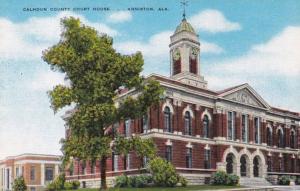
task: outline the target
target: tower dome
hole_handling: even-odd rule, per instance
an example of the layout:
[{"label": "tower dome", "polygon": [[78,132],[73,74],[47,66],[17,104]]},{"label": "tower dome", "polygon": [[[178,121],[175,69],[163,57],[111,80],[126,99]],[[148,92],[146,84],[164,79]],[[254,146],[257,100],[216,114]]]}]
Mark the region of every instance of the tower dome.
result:
[{"label": "tower dome", "polygon": [[191,32],[192,33],[196,34],[194,29],[190,23],[188,22],[187,21],[184,17],[182,20],[182,21],[177,27],[175,31],[175,34],[179,33],[183,31]]}]

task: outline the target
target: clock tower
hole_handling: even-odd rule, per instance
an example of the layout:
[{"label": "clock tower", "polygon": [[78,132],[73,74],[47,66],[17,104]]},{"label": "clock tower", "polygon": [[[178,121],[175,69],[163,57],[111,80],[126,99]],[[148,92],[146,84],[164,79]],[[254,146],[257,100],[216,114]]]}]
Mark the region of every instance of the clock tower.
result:
[{"label": "clock tower", "polygon": [[194,86],[202,88],[207,88],[207,83],[204,79],[204,77],[200,75],[200,43],[198,39],[198,36],[193,28],[190,23],[189,24],[184,16],[181,22],[177,27],[174,33],[170,38],[171,41],[169,46],[170,48],[170,55],[171,69],[170,67],[171,78],[175,79],[184,83]]}]

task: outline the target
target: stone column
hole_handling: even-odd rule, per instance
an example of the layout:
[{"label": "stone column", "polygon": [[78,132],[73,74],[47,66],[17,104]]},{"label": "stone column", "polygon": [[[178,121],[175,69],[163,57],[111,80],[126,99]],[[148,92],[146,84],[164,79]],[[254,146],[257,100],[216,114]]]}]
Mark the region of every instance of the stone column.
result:
[{"label": "stone column", "polygon": [[41,185],[44,186],[45,184],[45,165],[43,162],[41,165]]},{"label": "stone column", "polygon": [[254,161],[250,161],[250,173],[249,177],[252,178],[254,177],[253,170],[253,165],[254,167],[253,162]]},{"label": "stone column", "polygon": [[240,166],[241,168],[241,164],[238,160],[236,167],[237,167],[236,171],[236,175],[240,177],[241,177]]},{"label": "stone column", "polygon": [[55,166],[55,177],[59,175],[59,165],[57,163]]}]

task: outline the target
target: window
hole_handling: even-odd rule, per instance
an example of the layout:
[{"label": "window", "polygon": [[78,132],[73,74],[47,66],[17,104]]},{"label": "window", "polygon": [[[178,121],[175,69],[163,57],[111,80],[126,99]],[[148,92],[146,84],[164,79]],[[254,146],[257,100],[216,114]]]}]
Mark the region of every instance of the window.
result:
[{"label": "window", "polygon": [[267,170],[268,172],[272,172],[272,160],[271,156],[268,156],[267,159],[267,166],[268,164]]},{"label": "window", "polygon": [[192,149],[191,148],[187,148],[186,157],[186,168],[192,168]]},{"label": "window", "polygon": [[254,119],[254,135],[255,143],[259,144],[260,142],[260,118],[256,117]]},{"label": "window", "polygon": [[209,149],[205,149],[204,158],[205,159],[204,162],[204,168],[206,169],[210,169],[211,167],[211,151]]},{"label": "window", "polygon": [[228,112],[227,118],[228,130],[227,134],[228,136],[228,140],[234,140],[235,138],[235,112]]},{"label": "window", "polygon": [[280,129],[278,131],[278,147],[283,148],[284,148],[284,136],[283,131],[284,130]]},{"label": "window", "polygon": [[279,160],[279,172],[284,172],[284,170],[283,161],[281,157]]},{"label": "window", "polygon": [[296,143],[296,139],[295,132],[294,130],[291,131],[290,140],[290,146],[291,148],[295,148]]},{"label": "window", "polygon": [[30,187],[30,191],[36,191],[35,187]]},{"label": "window", "polygon": [[209,138],[209,119],[207,115],[204,115],[203,120],[203,137],[205,138]]},{"label": "window", "polygon": [[130,133],[131,120],[129,119],[128,118],[125,122],[125,137],[129,137],[131,132]]},{"label": "window", "polygon": [[69,168],[69,175],[72,176],[73,176],[74,169],[74,165],[72,161]]},{"label": "window", "polygon": [[169,162],[173,161],[172,160],[172,146],[167,146],[166,149],[166,160]]},{"label": "window", "polygon": [[86,173],[86,163],[84,160],[81,164],[81,171],[82,175],[85,175]]},{"label": "window", "polygon": [[35,166],[31,166],[30,171],[30,180],[33,181],[35,180]]},{"label": "window", "polygon": [[95,173],[95,163],[96,162],[92,161],[90,166],[91,170],[90,169],[92,175],[93,174]]},{"label": "window", "polygon": [[113,152],[112,155],[112,171],[118,171],[118,155]]},{"label": "window", "polygon": [[188,135],[192,135],[191,122],[191,117],[190,112],[186,111],[185,114],[184,118],[185,128],[185,134]]},{"label": "window", "polygon": [[293,157],[291,160],[291,166],[290,164],[291,169],[290,172],[295,173],[295,166],[296,168],[295,164],[295,160]]},{"label": "window", "polygon": [[130,154],[127,154],[126,159],[126,169],[130,169],[130,162],[131,164],[130,158]]},{"label": "window", "polygon": [[142,120],[142,133],[146,133],[148,129],[148,115],[143,115]]},{"label": "window", "polygon": [[20,176],[19,171],[19,167],[16,167],[16,177],[19,177]]},{"label": "window", "polygon": [[172,132],[171,119],[171,114],[170,109],[169,107],[165,107],[164,112],[164,131],[168,132]]},{"label": "window", "polygon": [[267,145],[272,146],[272,129],[273,128],[269,127],[267,129]]},{"label": "window", "polygon": [[146,168],[148,164],[149,160],[149,158],[148,158],[145,156],[144,155],[142,163],[144,168]]},{"label": "window", "polygon": [[46,167],[45,172],[45,180],[48,181],[52,181],[54,177],[54,171],[52,167]]},{"label": "window", "polygon": [[248,142],[248,115],[242,115],[242,141],[244,142]]}]

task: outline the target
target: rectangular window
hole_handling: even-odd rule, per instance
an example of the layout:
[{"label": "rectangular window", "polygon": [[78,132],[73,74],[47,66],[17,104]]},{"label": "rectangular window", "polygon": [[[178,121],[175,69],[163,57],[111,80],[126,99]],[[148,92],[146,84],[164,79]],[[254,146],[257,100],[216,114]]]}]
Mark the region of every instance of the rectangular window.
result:
[{"label": "rectangular window", "polygon": [[31,166],[30,171],[30,180],[33,181],[35,180],[35,166]]},{"label": "rectangular window", "polygon": [[242,141],[244,142],[248,142],[248,115],[242,115]]},{"label": "rectangular window", "polygon": [[19,177],[20,176],[19,171],[19,167],[16,167],[16,177]]},{"label": "rectangular window", "polygon": [[228,136],[228,140],[234,140],[235,138],[235,112],[228,112],[227,119],[227,123],[228,127],[227,128],[228,132],[227,133]]},{"label": "rectangular window", "polygon": [[268,156],[267,159],[267,163],[268,167],[267,168],[268,172],[272,172],[272,160],[271,156]]},{"label": "rectangular window", "polygon": [[130,133],[131,120],[129,119],[125,121],[125,137],[129,137],[131,132]]},{"label": "rectangular window", "polygon": [[45,180],[48,181],[52,181],[54,178],[54,169],[51,167],[46,167],[45,172]]},{"label": "rectangular window", "polygon": [[260,118],[256,117],[254,119],[254,133],[255,143],[259,144],[260,142],[260,136],[259,138],[260,134]]},{"label": "rectangular window", "polygon": [[131,160],[130,154],[127,154],[126,159],[126,168],[127,170],[131,168],[130,165],[131,161],[130,158]]},{"label": "rectangular window", "polygon": [[91,174],[94,174],[95,172],[95,162],[91,162],[91,167],[90,165],[91,170]]},{"label": "rectangular window", "polygon": [[147,133],[148,127],[148,115],[144,115],[142,118],[142,133]]},{"label": "rectangular window", "polygon": [[186,168],[192,168],[192,149],[190,148],[187,149],[186,158]]},{"label": "rectangular window", "polygon": [[167,146],[166,149],[166,160],[169,162],[173,161],[172,160],[172,146]]},{"label": "rectangular window", "polygon": [[113,162],[112,167],[112,171],[118,171],[118,155],[114,153],[112,155],[112,164]]},{"label": "rectangular window", "polygon": [[204,155],[205,153],[204,168],[206,169],[210,169],[211,167],[211,151],[206,149]]},{"label": "rectangular window", "polygon": [[86,162],[85,161],[81,163],[81,167],[82,175],[85,175],[86,173]]},{"label": "rectangular window", "polygon": [[145,156],[144,155],[142,163],[144,168],[146,168],[148,164],[149,160],[149,158],[148,158]]}]

